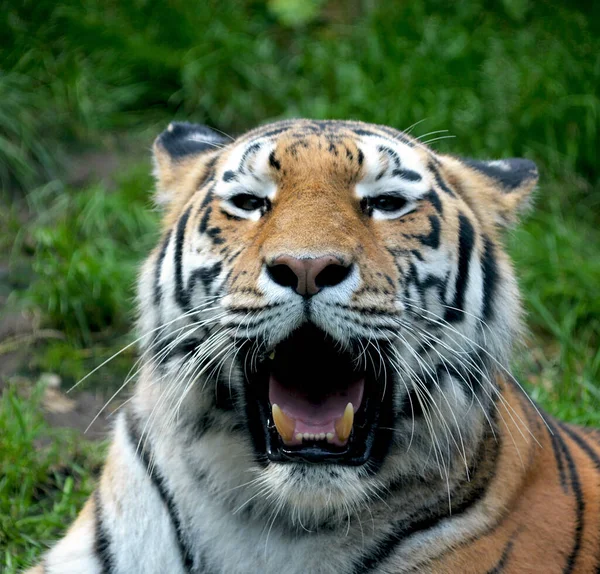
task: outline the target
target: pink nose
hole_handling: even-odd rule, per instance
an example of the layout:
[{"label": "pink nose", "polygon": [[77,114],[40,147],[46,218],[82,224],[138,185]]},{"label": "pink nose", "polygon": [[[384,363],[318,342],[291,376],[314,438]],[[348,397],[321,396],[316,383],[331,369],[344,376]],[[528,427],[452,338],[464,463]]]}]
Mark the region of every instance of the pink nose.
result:
[{"label": "pink nose", "polygon": [[278,257],[267,266],[267,270],[271,278],[279,285],[292,288],[299,294],[303,296],[311,296],[319,292],[321,288],[328,286],[334,286],[339,284],[349,275],[351,267],[336,257],[332,256],[327,256],[311,259],[307,258],[301,259],[286,255]]}]

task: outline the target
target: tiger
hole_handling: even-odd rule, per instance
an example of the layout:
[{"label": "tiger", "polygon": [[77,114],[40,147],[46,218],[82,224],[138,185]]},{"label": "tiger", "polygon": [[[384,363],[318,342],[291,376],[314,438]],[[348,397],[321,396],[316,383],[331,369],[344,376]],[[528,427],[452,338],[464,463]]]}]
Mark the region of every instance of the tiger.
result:
[{"label": "tiger", "polygon": [[508,367],[513,347],[524,339],[523,312],[515,272],[504,245],[505,236],[528,207],[539,180],[536,165],[528,159],[477,160],[437,152],[406,131],[357,121],[281,120],[233,138],[204,125],[174,122],[154,142],[155,202],[162,215],[161,238],[139,273],[136,380],[134,392],[115,420],[110,448],[97,488],[63,538],[29,572],[33,574],[237,573],[338,574],[387,573],[588,573],[600,571],[600,431],[562,423],[543,412],[527,395]]}]

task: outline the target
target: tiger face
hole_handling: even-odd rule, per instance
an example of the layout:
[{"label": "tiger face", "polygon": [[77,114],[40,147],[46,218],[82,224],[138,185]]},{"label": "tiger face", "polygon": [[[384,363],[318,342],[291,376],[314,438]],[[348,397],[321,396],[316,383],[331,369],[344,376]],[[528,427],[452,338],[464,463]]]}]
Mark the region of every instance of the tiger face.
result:
[{"label": "tiger face", "polygon": [[203,126],[173,123],[154,143],[158,201],[164,212],[164,237],[145,265],[140,284],[141,327],[146,365],[138,400],[174,428],[201,428],[203,460],[211,459],[212,485],[234,499],[239,492],[264,494],[254,502],[271,514],[274,503],[308,524],[319,524],[326,515],[359,507],[391,484],[420,475],[434,490],[469,470],[482,434],[495,425],[495,404],[500,398],[494,375],[504,367],[512,341],[519,331],[519,300],[513,272],[500,243],[501,228],[511,224],[538,179],[535,166],[527,160],[473,161],[438,154],[406,134],[389,128],[356,122],[292,120],[266,125],[233,141]]}]

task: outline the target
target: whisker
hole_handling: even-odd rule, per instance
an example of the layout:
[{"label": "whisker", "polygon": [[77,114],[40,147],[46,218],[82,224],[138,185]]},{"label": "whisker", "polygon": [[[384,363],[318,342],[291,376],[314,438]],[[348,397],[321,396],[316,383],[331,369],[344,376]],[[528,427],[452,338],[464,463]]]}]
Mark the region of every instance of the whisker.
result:
[{"label": "whisker", "polygon": [[445,136],[440,136],[426,141],[422,141],[423,145],[429,145],[434,142],[437,141],[445,139],[452,139],[457,137],[454,135],[443,135]]},{"label": "whisker", "polygon": [[417,136],[415,136],[415,139],[420,140],[428,136],[440,133],[446,133],[450,131],[446,129],[442,129],[444,130],[437,130],[429,132],[428,133]]},{"label": "whisker", "polygon": [[[71,387],[67,390],[67,394],[73,390],[101,368],[128,349],[140,341],[149,336],[157,331],[202,309],[202,305],[195,308],[185,313],[166,323],[162,324],[155,328],[143,334],[122,348],[100,364],[78,381]],[[206,304],[212,304],[212,301]]]},{"label": "whisker", "polygon": [[[532,400],[518,381],[506,367],[493,355],[486,349],[454,328],[442,318],[435,314],[425,309],[422,309],[411,303],[407,302],[406,304],[420,311],[434,316],[437,320],[428,319],[441,326],[450,330],[478,348],[490,358],[509,378],[521,390],[549,431],[553,432],[542,415],[534,401]],[[533,439],[537,441],[532,434]]]},{"label": "whisker", "polygon": [[417,121],[411,125],[406,129],[402,130],[403,133],[408,134],[418,125],[422,123],[431,119],[430,117],[427,117]]}]

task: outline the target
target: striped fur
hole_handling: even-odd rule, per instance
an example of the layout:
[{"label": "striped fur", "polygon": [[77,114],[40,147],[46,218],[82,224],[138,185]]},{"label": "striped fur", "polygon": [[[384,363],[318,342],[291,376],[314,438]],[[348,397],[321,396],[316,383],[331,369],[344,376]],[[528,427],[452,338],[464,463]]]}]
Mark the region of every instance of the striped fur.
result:
[{"label": "striped fur", "polygon": [[[113,441],[98,488],[70,529],[33,572],[57,573],[324,573],[583,573],[600,571],[600,433],[561,423],[541,414],[506,369],[512,343],[519,338],[521,310],[514,273],[502,245],[502,229],[515,222],[538,179],[534,164],[525,160],[477,161],[436,154],[408,135],[386,127],[360,123],[293,120],[271,124],[232,140],[202,126],[174,123],[154,144],[158,202],[164,211],[162,239],[141,270],[139,289],[140,359],[134,396],[117,420]],[[246,372],[303,322],[311,321],[343,346],[363,344],[365,360],[382,360],[392,404],[380,431],[384,447],[362,466],[270,462],[251,439],[253,420],[248,401]],[[272,280],[264,267],[282,254],[310,258],[333,255],[351,267],[346,278],[307,300]],[[239,194],[252,197],[253,210],[240,208]],[[376,199],[393,197],[398,209],[385,209]]]}]

